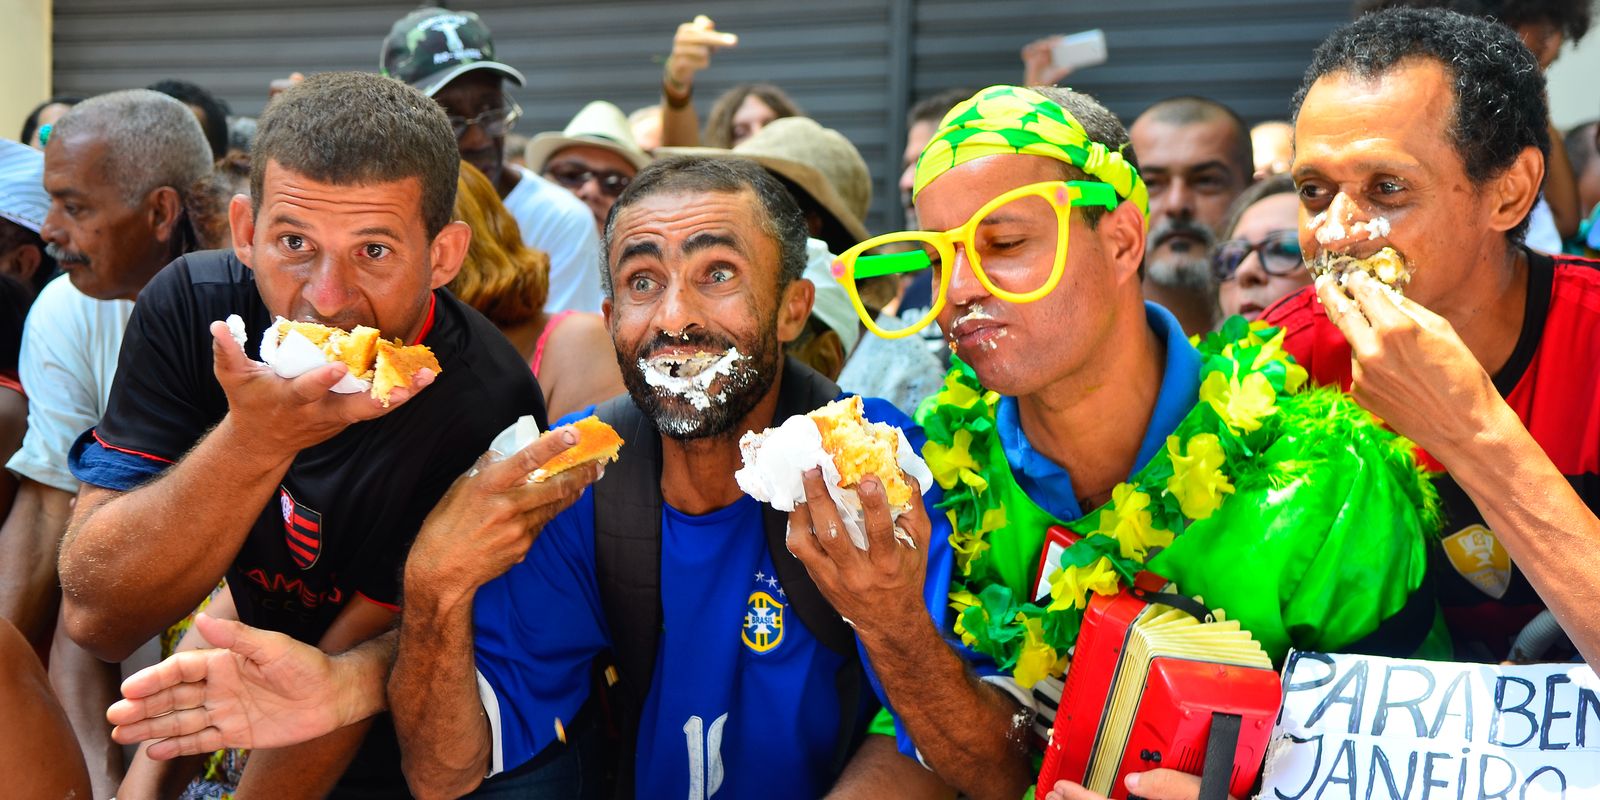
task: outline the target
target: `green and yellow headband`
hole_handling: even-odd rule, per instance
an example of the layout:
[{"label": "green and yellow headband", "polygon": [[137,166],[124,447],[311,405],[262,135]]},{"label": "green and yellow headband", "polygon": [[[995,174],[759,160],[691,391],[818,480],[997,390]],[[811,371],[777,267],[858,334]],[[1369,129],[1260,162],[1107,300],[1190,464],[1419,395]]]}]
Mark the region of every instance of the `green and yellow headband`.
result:
[{"label": "green and yellow headband", "polygon": [[913,198],[931,182],[954,167],[978,158],[999,154],[1022,154],[1048,157],[1074,165],[1093,178],[1110,185],[1118,196],[1134,202],[1148,221],[1148,191],[1137,170],[1119,152],[1109,149],[1105,144],[1091,140],[1082,124],[1059,104],[1028,88],[1000,85],[983,89],[951,110],[920,156],[916,166]]}]

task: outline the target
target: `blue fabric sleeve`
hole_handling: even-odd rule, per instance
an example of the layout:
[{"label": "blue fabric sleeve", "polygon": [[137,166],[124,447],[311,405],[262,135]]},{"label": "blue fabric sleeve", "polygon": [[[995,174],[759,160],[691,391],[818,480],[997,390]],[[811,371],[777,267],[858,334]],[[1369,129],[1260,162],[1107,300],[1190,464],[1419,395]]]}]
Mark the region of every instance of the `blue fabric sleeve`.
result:
[{"label": "blue fabric sleeve", "polygon": [[478,591],[474,605],[476,668],[498,707],[484,709],[490,714],[495,738],[493,764],[496,771],[514,768],[533,758],[558,737],[558,725],[569,725],[591,692],[589,667],[594,657],[609,644],[594,568],[593,493],[587,489],[575,505],[555,517],[542,531],[523,561]]},{"label": "blue fabric sleeve", "polygon": [[[935,484],[924,489],[923,500],[931,525],[928,547],[928,566],[924,584],[924,602],[940,634],[980,677],[997,674],[992,661],[961,645],[953,632],[953,618],[949,609],[948,593],[954,566],[954,553],[950,545],[951,525],[949,517],[935,506],[942,500],[942,490]],[[873,422],[884,422],[900,428],[913,448],[920,452],[927,439],[921,428],[889,401],[873,398],[863,398],[864,417]],[[909,757],[916,758],[916,750],[893,708],[864,649],[860,649],[869,682],[885,708],[894,719],[898,750]]]},{"label": "blue fabric sleeve", "polygon": [[102,445],[95,435],[95,430],[91,429],[79,436],[69,451],[68,466],[73,476],[83,483],[123,492],[130,491],[144,484],[170,467],[171,463],[158,458],[110,448]]}]

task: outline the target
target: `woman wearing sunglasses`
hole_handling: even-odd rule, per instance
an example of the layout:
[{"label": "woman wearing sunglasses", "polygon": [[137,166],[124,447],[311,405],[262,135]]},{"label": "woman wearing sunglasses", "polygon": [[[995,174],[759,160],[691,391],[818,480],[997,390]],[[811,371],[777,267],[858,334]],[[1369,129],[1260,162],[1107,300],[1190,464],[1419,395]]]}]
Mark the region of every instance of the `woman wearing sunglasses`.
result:
[{"label": "woman wearing sunglasses", "polygon": [[1214,274],[1219,283],[1219,302],[1224,319],[1237,314],[1254,321],[1263,310],[1282,298],[1312,283],[1312,276],[1303,263],[1297,232],[1299,203],[1292,180],[1287,175],[1275,175],[1252,185],[1234,202],[1224,232],[1226,239],[1215,247],[1212,258]]}]

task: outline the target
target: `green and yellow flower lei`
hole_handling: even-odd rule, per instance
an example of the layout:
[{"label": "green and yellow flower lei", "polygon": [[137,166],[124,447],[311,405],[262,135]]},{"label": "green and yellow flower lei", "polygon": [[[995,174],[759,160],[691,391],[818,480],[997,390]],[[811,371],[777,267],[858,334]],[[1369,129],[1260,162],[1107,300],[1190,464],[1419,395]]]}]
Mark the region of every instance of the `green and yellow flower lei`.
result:
[{"label": "green and yellow flower lei", "polygon": [[[1013,481],[1008,468],[998,470],[985,463],[996,451],[995,410],[999,395],[982,387],[971,368],[957,359],[941,390],[919,408],[917,418],[929,439],[922,453],[945,494],[939,506],[950,517],[956,568],[949,597],[956,614],[955,631],[968,646],[987,655],[1026,688],[1044,677],[1063,675],[1091,593],[1114,594],[1130,583],[1155,551],[1166,546],[1192,522],[1210,517],[1241,482],[1287,482],[1294,463],[1276,465],[1277,474],[1263,475],[1255,457],[1282,433],[1280,405],[1304,385],[1308,374],[1283,351],[1284,331],[1235,317],[1196,344],[1201,356],[1199,401],[1166,440],[1166,447],[1129,481],[1114,487],[1111,502],[1064,526],[1083,537],[1067,549],[1049,576],[1050,600],[1042,606],[1018,597],[985,561],[991,553],[990,533],[1008,526],[1005,491],[993,491],[992,481]],[[1394,446],[1409,448],[1409,443],[1397,438]]]}]

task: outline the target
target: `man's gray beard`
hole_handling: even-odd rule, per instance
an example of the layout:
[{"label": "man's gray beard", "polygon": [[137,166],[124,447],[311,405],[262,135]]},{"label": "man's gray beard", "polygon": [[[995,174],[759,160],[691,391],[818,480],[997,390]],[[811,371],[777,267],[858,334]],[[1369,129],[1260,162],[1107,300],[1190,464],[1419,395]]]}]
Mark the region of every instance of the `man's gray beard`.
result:
[{"label": "man's gray beard", "polygon": [[1201,291],[1214,293],[1216,288],[1209,259],[1203,252],[1196,256],[1178,255],[1169,255],[1150,259],[1146,265],[1146,277],[1153,283],[1161,287],[1184,291]]}]

